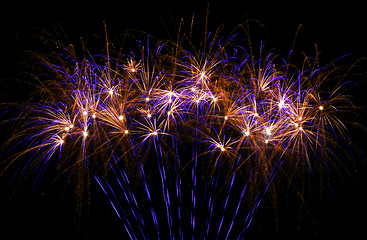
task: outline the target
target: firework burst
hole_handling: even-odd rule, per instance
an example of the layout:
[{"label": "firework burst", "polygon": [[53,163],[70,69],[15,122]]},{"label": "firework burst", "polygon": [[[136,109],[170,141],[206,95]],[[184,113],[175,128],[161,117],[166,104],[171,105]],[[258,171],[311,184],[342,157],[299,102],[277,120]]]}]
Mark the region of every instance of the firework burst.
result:
[{"label": "firework burst", "polygon": [[37,183],[51,161],[58,161],[58,166],[63,166],[63,174],[76,169],[88,173],[106,195],[131,239],[243,239],[263,198],[283,164],[291,167],[288,176],[291,180],[298,169],[305,166],[311,171],[314,166],[328,165],[326,156],[332,154],[335,146],[348,133],[341,117],[343,110],[353,107],[350,100],[342,93],[345,83],[335,80],[339,75],[338,68],[333,65],[319,67],[318,59],[305,58],[302,67],[298,68],[261,46],[258,55],[250,54],[236,40],[236,34],[224,40],[218,30],[212,38],[208,36],[200,49],[190,51],[184,48],[184,36],[176,42],[169,41],[153,43],[148,35],[145,44],[139,41],[137,54],[122,55],[113,60],[107,45],[107,55],[93,56],[79,60],[67,48],[64,59],[58,55],[56,62],[46,57],[42,58],[42,64],[51,74],[50,80],[42,80],[42,101],[24,107],[19,118],[21,125],[9,142],[26,146],[25,150],[15,154],[5,165],[5,169],[28,156],[24,168],[35,173]]}]

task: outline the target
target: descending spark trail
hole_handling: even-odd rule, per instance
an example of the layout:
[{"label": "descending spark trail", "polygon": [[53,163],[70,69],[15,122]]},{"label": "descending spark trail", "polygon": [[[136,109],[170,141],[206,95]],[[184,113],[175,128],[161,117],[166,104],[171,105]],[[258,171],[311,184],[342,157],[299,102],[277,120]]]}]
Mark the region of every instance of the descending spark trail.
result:
[{"label": "descending spark trail", "polygon": [[95,56],[78,61],[67,56],[64,65],[44,64],[54,73],[54,78],[45,82],[47,93],[41,103],[25,106],[20,119],[23,123],[12,141],[18,141],[30,147],[13,157],[9,166],[26,155],[33,156],[25,165],[40,176],[55,157],[70,170],[77,164],[90,173],[108,198],[131,239],[243,239],[265,194],[283,163],[292,162],[296,167],[304,164],[312,168],[313,162],[331,153],[336,141],[340,141],[346,129],[340,116],[343,110],[352,105],[347,97],[342,94],[340,84],[333,88],[331,82],[336,76],[335,66],[318,67],[317,60],[306,59],[300,70],[272,53],[266,55],[262,46],[258,57],[252,56],[234,41],[234,35],[225,41],[216,35],[208,47],[201,51],[189,51],[183,48],[182,42],[174,43],[168,41],[156,45],[155,50],[148,36],[146,46],[140,41],[140,57],[130,56],[114,60],[111,56]]}]

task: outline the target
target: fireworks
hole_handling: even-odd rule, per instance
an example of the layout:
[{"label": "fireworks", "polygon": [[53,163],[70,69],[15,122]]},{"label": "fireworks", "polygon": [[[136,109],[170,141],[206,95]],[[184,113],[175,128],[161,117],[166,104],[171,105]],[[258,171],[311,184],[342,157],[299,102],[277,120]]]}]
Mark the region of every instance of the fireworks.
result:
[{"label": "fireworks", "polygon": [[96,56],[78,60],[65,57],[62,65],[45,61],[45,66],[51,70],[53,78],[44,81],[43,99],[40,103],[28,105],[23,111],[21,121],[23,125],[17,132],[15,139],[27,145],[27,149],[15,155],[7,167],[25,155],[32,157],[26,164],[39,178],[46,169],[50,161],[56,161],[68,171],[72,171],[77,165],[78,171],[87,171],[105,193],[131,239],[243,239],[262,200],[283,162],[294,167],[307,166],[311,171],[313,164],[331,153],[336,142],[342,139],[347,130],[340,117],[344,109],[353,106],[348,98],[343,95],[340,82],[334,83],[338,72],[333,65],[320,67],[317,60],[306,58],[301,68],[297,68],[278,56],[260,47],[258,56],[249,54],[232,36],[226,40],[215,35],[209,45],[191,52],[184,48],[181,39],[176,43],[168,41],[154,45],[148,35],[146,44],[139,42],[138,54],[122,55],[113,60],[108,51],[106,56]]}]

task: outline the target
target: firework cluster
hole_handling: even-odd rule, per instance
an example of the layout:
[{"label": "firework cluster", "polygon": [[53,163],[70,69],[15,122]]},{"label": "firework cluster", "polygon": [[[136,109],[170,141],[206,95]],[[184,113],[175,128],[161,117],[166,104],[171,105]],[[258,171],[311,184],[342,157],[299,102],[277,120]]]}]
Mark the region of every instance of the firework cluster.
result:
[{"label": "firework cluster", "polygon": [[[201,140],[210,142],[209,149],[238,152],[245,148],[250,152],[257,152],[269,145],[279,154],[283,155],[316,153],[317,149],[328,143],[330,128],[342,132],[343,125],[336,115],[338,108],[345,108],[347,98],[337,91],[341,86],[336,85],[334,89],[325,89],[326,81],[330,80],[333,69],[329,67],[310,69],[295,69],[281,62],[271,53],[259,59],[255,59],[245,52],[229,57],[225,48],[218,44],[217,49],[211,49],[209,54],[202,53],[196,57],[183,50],[179,58],[160,53],[165,45],[159,46],[154,53],[147,51],[142,47],[141,58],[129,57],[120,65],[108,56],[104,57],[105,63],[98,65],[95,58],[84,59],[80,62],[74,61],[65,70],[60,66],[50,65],[58,74],[57,79],[50,81],[48,91],[52,93],[53,102],[47,99],[31,107],[37,113],[26,117],[34,117],[30,127],[42,129],[29,138],[38,138],[42,141],[35,146],[50,147],[49,155],[67,145],[87,144],[98,138],[103,141],[114,139],[121,141],[125,138],[136,148],[143,143],[160,135],[171,137],[179,142],[183,140],[180,136],[180,127],[196,128],[191,122],[206,126],[206,130],[200,129]],[[307,67],[314,67],[318,63],[313,62]]]},{"label": "firework cluster", "polygon": [[29,147],[13,158],[13,162],[25,155],[30,157],[26,164],[35,173],[37,181],[52,160],[68,170],[76,168],[89,172],[106,194],[117,214],[122,220],[131,239],[185,239],[189,237],[200,239],[242,239],[265,193],[278,170],[284,162],[295,169],[300,165],[312,168],[312,161],[324,161],[345,131],[345,127],[338,116],[350,105],[349,101],[341,92],[341,79],[337,68],[332,65],[320,67],[318,60],[306,57],[299,68],[260,46],[259,54],[254,54],[235,42],[235,35],[225,41],[215,36],[211,42],[204,43],[202,49],[189,51],[181,41],[152,44],[148,38],[145,44],[138,42],[139,48],[136,54],[121,55],[114,59],[109,55],[107,43],[107,54],[77,60],[69,54],[64,53],[57,56],[60,65],[43,58],[43,65],[51,77],[42,81],[42,100],[38,103],[25,106],[20,118],[23,124],[15,137]]}]

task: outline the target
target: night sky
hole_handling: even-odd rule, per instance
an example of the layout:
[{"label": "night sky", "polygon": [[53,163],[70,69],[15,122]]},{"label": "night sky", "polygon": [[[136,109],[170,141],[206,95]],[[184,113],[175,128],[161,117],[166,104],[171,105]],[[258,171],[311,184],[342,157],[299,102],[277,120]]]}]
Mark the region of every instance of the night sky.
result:
[{"label": "night sky", "polygon": [[[2,7],[1,20],[1,55],[0,80],[6,84],[1,84],[0,103],[11,100],[22,101],[22,96],[16,97],[18,86],[9,83],[9,79],[19,77],[20,64],[25,51],[33,48],[32,41],[40,30],[49,29],[58,24],[62,26],[70,42],[80,47],[80,37],[91,40],[95,35],[104,38],[103,20],[107,24],[109,40],[113,42],[125,29],[138,29],[162,39],[169,37],[177,27],[181,17],[188,25],[194,12],[196,27],[193,34],[203,36],[207,2],[190,0],[177,2],[150,1],[146,4],[140,1],[132,1],[117,4],[112,1],[107,0],[99,2],[91,1],[80,3],[61,1],[51,1],[42,3],[13,1]],[[217,26],[224,24],[224,32],[228,33],[247,19],[255,19],[265,26],[263,33],[270,45],[285,53],[291,49],[295,34],[299,25],[304,25],[296,41],[297,49],[313,56],[315,43],[321,54],[321,62],[325,64],[346,54],[351,54],[350,63],[367,55],[367,19],[363,2],[337,1],[326,3],[319,1],[286,2],[273,1],[269,3],[261,1],[245,1],[241,4],[236,1],[209,1],[209,30],[215,31]],[[0,239],[17,239],[25,233],[31,238],[44,239],[70,239],[76,236],[91,239],[110,239],[124,235],[122,225],[101,192],[96,191],[92,196],[90,211],[81,216],[82,224],[75,227],[75,212],[71,209],[73,196],[71,192],[59,185],[50,190],[41,189],[31,193],[28,189],[21,193],[12,194],[14,189],[7,187],[11,176],[7,175],[0,179],[0,234],[7,237]],[[365,235],[367,204],[366,196],[367,172],[366,163],[356,156],[356,163],[347,167],[350,174],[342,178],[331,176],[332,190],[326,188],[323,193],[315,193],[320,201],[312,203],[301,209],[296,204],[287,206],[280,204],[278,211],[282,211],[276,221],[272,215],[274,211],[265,207],[268,200],[263,201],[264,208],[260,209],[250,230],[249,239],[261,239],[265,237],[272,239],[322,239],[341,236],[357,237]],[[366,80],[352,92],[359,106],[366,106],[365,92],[367,89]],[[363,153],[367,154],[364,139],[367,133],[352,128],[352,135]],[[361,122],[366,126],[366,110],[361,108]],[[278,201],[291,202],[292,196],[288,198],[285,193]],[[9,130],[2,129],[1,143],[5,140]],[[97,54],[101,51],[91,44],[91,51]],[[367,72],[366,67],[359,72]],[[366,61],[362,66],[367,66]],[[168,35],[166,28],[170,31]]]}]

